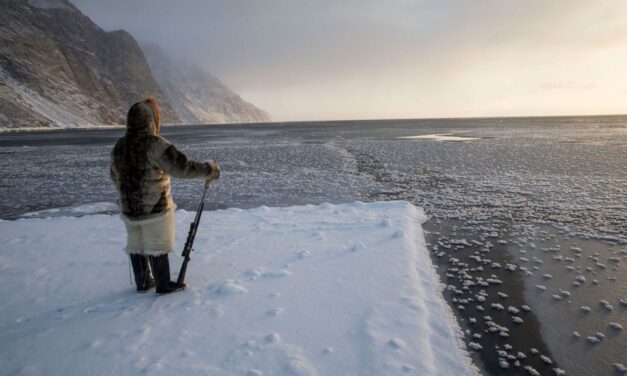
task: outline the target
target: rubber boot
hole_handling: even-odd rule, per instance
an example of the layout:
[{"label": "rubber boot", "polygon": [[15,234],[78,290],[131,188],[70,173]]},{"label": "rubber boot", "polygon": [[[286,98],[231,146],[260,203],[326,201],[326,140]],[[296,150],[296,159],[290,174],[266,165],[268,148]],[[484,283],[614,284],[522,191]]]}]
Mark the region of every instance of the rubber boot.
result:
[{"label": "rubber boot", "polygon": [[151,275],[150,270],[148,258],[147,256],[138,254],[130,254],[130,257],[136,285],[138,292],[143,293],[148,291],[155,286],[155,282]]},{"label": "rubber boot", "polygon": [[169,259],[167,254],[163,255],[157,256],[149,256],[149,258],[156,284],[156,292],[159,294],[167,294],[183,290],[186,286],[185,284],[179,285],[175,282],[170,280],[170,276]]}]

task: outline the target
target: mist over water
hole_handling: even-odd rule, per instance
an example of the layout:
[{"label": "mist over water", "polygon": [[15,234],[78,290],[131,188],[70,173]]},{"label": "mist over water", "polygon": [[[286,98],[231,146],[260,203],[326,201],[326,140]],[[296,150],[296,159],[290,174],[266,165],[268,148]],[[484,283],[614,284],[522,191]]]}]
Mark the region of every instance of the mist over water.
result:
[{"label": "mist over water", "polygon": [[[223,176],[208,193],[207,208],[271,206],[385,200],[406,200],[424,208],[430,217],[427,240],[446,287],[446,295],[463,328],[468,330],[467,340],[483,345],[475,359],[493,374],[526,374],[525,366],[531,366],[545,374],[558,367],[572,375],[613,374],[612,362],[627,364],[627,336],[609,325],[614,322],[626,328],[625,307],[618,299],[627,299],[624,265],[627,255],[627,119],[620,117],[582,117],[576,118],[460,119],[294,123],[238,126],[188,126],[163,129],[163,135],[194,159],[215,159],[221,163]],[[36,134],[0,134],[0,167],[2,171],[0,214],[3,218],[16,218],[30,212],[97,202],[115,202],[116,195],[108,176],[109,150],[124,130],[71,131]],[[198,181],[173,180],[173,196],[180,209],[195,210],[203,185]],[[514,356],[520,351],[528,355],[519,368],[505,355]],[[534,347],[554,361],[550,366],[529,351]],[[513,314],[506,311],[510,305],[520,311],[521,305],[529,305],[532,311]],[[598,332],[604,334],[597,345],[585,340]],[[34,215],[73,215],[69,210]],[[586,279],[579,287],[571,285],[581,275]],[[499,358],[508,361],[510,368],[500,369]],[[599,304],[600,300],[607,300],[614,309],[610,310]],[[589,306],[592,310],[583,316],[580,306]],[[488,279],[499,280],[503,283],[484,285]],[[492,303],[504,305],[504,311],[493,308]],[[513,317],[522,318],[523,324],[513,324]],[[542,285],[547,289],[539,293],[535,285]],[[581,338],[573,337],[572,331],[579,331]],[[508,337],[498,335],[507,328]]]}]

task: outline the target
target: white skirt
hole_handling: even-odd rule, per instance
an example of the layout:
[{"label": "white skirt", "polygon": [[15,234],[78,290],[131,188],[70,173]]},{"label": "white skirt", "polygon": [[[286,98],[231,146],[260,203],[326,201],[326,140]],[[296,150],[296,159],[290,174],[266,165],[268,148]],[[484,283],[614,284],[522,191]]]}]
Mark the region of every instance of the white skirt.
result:
[{"label": "white skirt", "polygon": [[162,216],[148,219],[134,221],[122,216],[123,222],[125,223],[127,231],[127,245],[123,250],[128,254],[137,254],[157,256],[167,254],[174,251],[175,243],[175,225],[174,210],[170,210]]}]

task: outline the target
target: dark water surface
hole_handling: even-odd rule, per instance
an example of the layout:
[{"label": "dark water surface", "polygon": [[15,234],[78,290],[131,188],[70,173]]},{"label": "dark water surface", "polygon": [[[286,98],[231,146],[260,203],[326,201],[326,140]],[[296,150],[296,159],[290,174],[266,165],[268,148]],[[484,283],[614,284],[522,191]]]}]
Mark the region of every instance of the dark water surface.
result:
[{"label": "dark water surface", "polygon": [[[406,200],[424,208],[431,218],[426,225],[427,240],[445,286],[445,295],[466,333],[466,342],[479,344],[483,349],[475,353],[475,361],[493,375],[529,374],[529,367],[549,376],[557,366],[570,375],[618,375],[612,363],[627,363],[627,280],[624,267],[627,256],[627,117],[602,117],[409,120],[294,123],[255,125],[183,126],[164,128],[162,134],[193,158],[219,160],[224,172],[221,179],[208,194],[208,209],[231,207],[280,206],[309,203],[390,200]],[[9,219],[44,210],[29,216],[115,211],[111,204],[93,204],[115,201],[115,193],[108,177],[109,152],[115,140],[123,134],[123,129],[100,129],[0,135],[0,198],[0,217]],[[173,194],[179,207],[194,210],[201,192],[201,182],[173,180]],[[432,134],[460,137],[445,140]],[[539,355],[549,357],[552,364],[546,363]],[[585,338],[598,336],[598,344]],[[589,306],[590,312],[581,311],[581,306]]]}]

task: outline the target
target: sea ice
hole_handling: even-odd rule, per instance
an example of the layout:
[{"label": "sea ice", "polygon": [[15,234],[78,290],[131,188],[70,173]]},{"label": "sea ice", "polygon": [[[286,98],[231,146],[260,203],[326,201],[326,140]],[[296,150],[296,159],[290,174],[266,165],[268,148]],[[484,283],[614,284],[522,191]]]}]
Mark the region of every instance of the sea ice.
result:
[{"label": "sea ice", "polygon": [[536,369],[531,366],[525,366],[524,369],[532,376],[541,376],[541,375]]},{"label": "sea ice", "polygon": [[504,306],[502,304],[498,303],[492,303],[491,306],[493,309],[499,310],[503,310],[504,308]]},{"label": "sea ice", "polygon": [[611,311],[613,310],[613,306],[606,300],[602,299],[604,300],[600,300],[600,303],[606,310]]},{"label": "sea ice", "polygon": [[611,327],[616,330],[622,330],[623,328],[621,324],[616,322],[612,322],[608,325]]},{"label": "sea ice", "polygon": [[586,337],[586,339],[589,343],[596,344],[600,342],[600,339],[595,336],[590,336]]},{"label": "sea ice", "polygon": [[469,348],[473,350],[478,351],[484,348],[479,344],[475,342],[469,342],[468,345]]},{"label": "sea ice", "polygon": [[541,355],[540,357],[542,361],[546,364],[551,364],[553,363],[551,359],[548,357],[544,355]]},{"label": "sea ice", "polygon": [[514,315],[519,313],[521,311],[515,307],[511,306],[508,306],[508,307],[507,311],[512,314],[514,314]]},{"label": "sea ice", "polygon": [[505,359],[501,358],[498,359],[499,363],[499,366],[504,369],[509,368],[509,364]]},{"label": "sea ice", "polygon": [[625,374],[627,373],[627,367],[621,363],[614,363],[612,364],[615,370],[620,373]]}]

